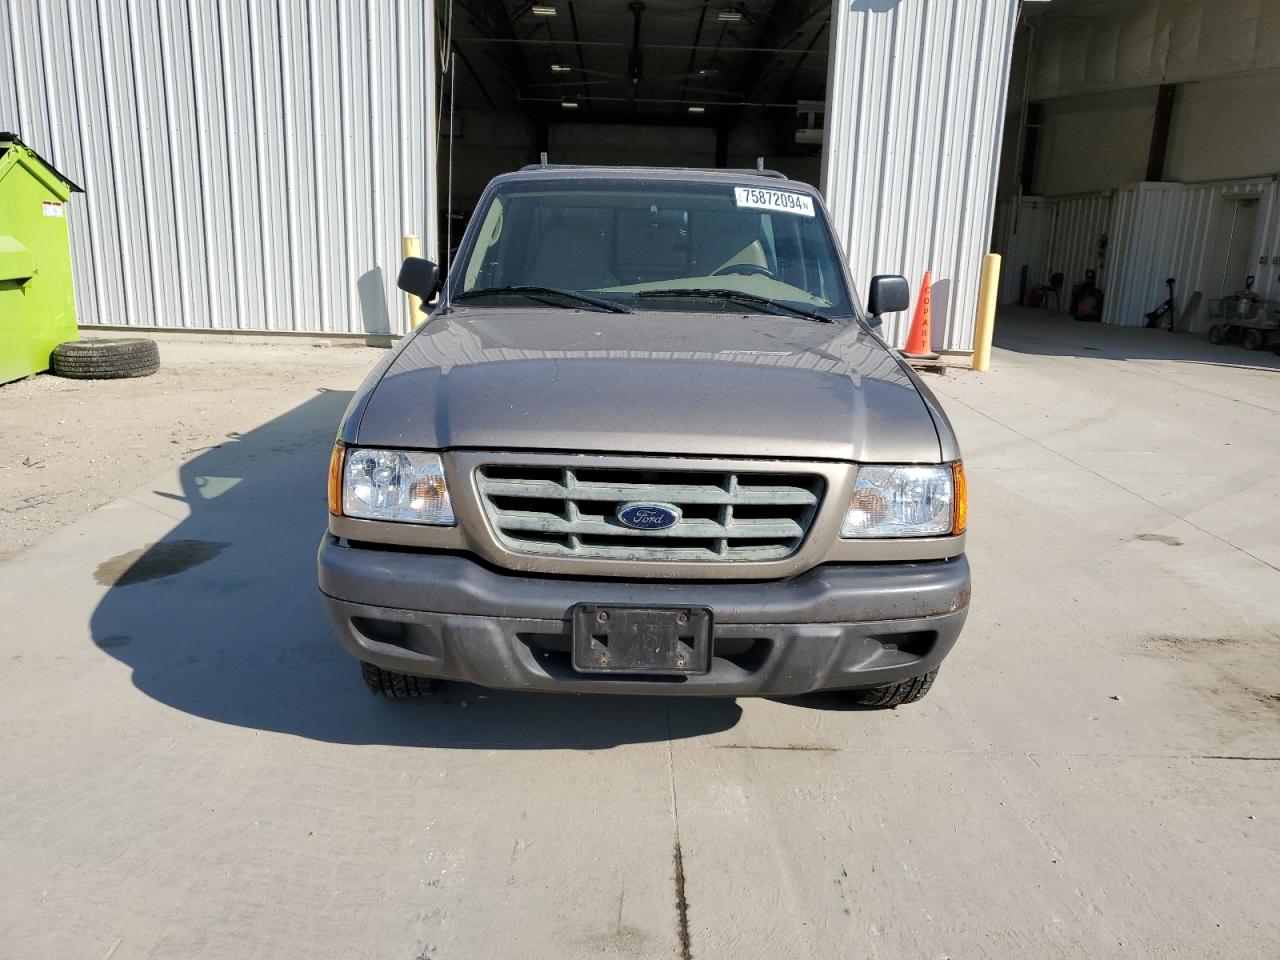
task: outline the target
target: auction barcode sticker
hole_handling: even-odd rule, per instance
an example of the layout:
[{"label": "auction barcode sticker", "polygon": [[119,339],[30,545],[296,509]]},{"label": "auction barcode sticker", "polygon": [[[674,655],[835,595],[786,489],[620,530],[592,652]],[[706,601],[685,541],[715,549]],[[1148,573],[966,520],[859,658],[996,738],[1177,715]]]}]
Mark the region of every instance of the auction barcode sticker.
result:
[{"label": "auction barcode sticker", "polygon": [[816,216],[813,200],[809,195],[752,187],[735,187],[735,200],[738,207],[756,208],[796,214],[811,217]]}]

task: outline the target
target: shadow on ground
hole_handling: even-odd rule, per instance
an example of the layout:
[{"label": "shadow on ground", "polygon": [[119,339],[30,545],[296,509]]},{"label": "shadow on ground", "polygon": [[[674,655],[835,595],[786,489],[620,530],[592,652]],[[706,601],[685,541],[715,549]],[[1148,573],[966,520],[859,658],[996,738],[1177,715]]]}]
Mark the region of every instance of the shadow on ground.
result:
[{"label": "shadow on ground", "polygon": [[1161,360],[1280,373],[1280,358],[1270,350],[1247,351],[1237,344],[1215,345],[1208,343],[1204,334],[1178,332],[1140,327],[1124,327],[1077,321],[1068,315],[1044,310],[1014,307],[1000,309],[996,325],[994,341],[996,347],[1024,354],[1118,360]]},{"label": "shadow on ground", "polygon": [[103,561],[97,568],[98,581],[111,587],[91,617],[92,636],[98,648],[129,666],[136,688],[171,707],[212,721],[333,742],[491,749],[601,749],[621,744],[700,735],[734,727],[742,712],[733,700],[682,700],[507,693],[447,684],[439,696],[416,701],[387,702],[365,690],[356,662],[340,648],[324,617],[315,583],[315,553],[324,527],[326,466],[334,432],[350,393],[323,390],[315,398],[257,429],[201,454],[181,468],[182,496],[192,512],[161,541]]}]

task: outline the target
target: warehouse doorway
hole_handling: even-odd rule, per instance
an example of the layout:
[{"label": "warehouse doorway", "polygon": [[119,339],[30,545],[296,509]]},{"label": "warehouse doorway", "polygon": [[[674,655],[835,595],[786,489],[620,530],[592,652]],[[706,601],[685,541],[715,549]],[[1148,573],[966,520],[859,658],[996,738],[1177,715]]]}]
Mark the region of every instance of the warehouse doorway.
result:
[{"label": "warehouse doorway", "polygon": [[1208,266],[1205,276],[1213,297],[1229,296],[1245,288],[1248,278],[1255,271],[1251,254],[1256,231],[1260,203],[1258,198],[1241,199],[1225,197],[1219,206],[1214,239],[1211,246]]},{"label": "warehouse doorway", "polygon": [[548,0],[545,4],[510,0],[439,0],[437,10],[440,54],[438,167],[441,253],[456,247],[483,188],[493,176],[545,158],[552,163],[754,168],[761,157],[765,165],[816,186],[820,173],[832,7],[830,0]]}]

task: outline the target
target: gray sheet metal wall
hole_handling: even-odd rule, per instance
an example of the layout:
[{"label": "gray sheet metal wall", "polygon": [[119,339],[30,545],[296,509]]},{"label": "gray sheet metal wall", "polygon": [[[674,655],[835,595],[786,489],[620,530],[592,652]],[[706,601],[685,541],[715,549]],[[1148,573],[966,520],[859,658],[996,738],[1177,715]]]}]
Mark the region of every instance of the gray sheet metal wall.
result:
[{"label": "gray sheet metal wall", "polygon": [[[822,186],[857,283],[863,288],[874,273],[904,273],[917,291],[925,269],[933,271],[933,333],[935,349],[972,350],[981,257],[989,248],[1008,74],[1017,12],[1014,0],[838,0],[833,17]],[[893,343],[904,343],[911,314],[901,314],[887,319],[883,334]]]},{"label": "gray sheet metal wall", "polygon": [[1032,287],[1048,283],[1054,273],[1063,273],[1063,286],[1060,298],[1049,297],[1047,305],[1067,310],[1071,287],[1082,281],[1087,269],[1097,270],[1096,283],[1105,289],[1108,277],[1106,250],[1099,254],[1099,239],[1112,228],[1112,194],[1108,192],[1061,197],[1029,197],[1005,199],[997,202],[992,246],[1004,259],[999,295],[1000,304],[1015,304],[1020,302],[1022,268],[1027,267],[1027,286]]},{"label": "gray sheet metal wall", "polygon": [[[1220,296],[1221,263],[1214,267],[1213,256],[1231,201],[1258,199],[1259,213],[1247,260],[1257,277],[1255,292],[1264,299],[1280,299],[1280,278],[1275,267],[1280,261],[1280,194],[1275,177],[1192,184],[1166,182],[1130,184],[1102,194],[1001,201],[998,206],[995,248],[1005,256],[1007,283],[1002,283],[1001,303],[1017,302],[1017,274],[1024,263],[1034,284],[1056,271],[1065,273],[1063,309],[1071,286],[1081,280],[1087,268],[1099,269],[1097,284],[1105,291],[1103,321],[1115,325],[1144,326],[1145,314],[1167,297],[1166,277],[1177,278],[1175,297],[1180,316],[1195,290],[1202,292],[1202,302],[1187,322],[1191,332],[1203,332],[1209,324],[1207,300]],[[1023,234],[1048,233],[1048,243],[1034,243],[1014,233],[1015,212],[1020,213]],[[1099,268],[1098,240],[1105,234],[1108,242]]]},{"label": "gray sheet metal wall", "polygon": [[[1195,290],[1204,291],[1204,299],[1217,297],[1221,274],[1213,276],[1210,266],[1215,225],[1226,214],[1225,199],[1259,199],[1262,208],[1248,261],[1252,264],[1275,255],[1267,243],[1275,184],[1269,178],[1202,184],[1143,183],[1116,190],[1108,253],[1115,259],[1105,291],[1103,322],[1120,325],[1143,326],[1146,314],[1167,296],[1166,277],[1177,279],[1175,298],[1180,311]],[[1255,290],[1263,299],[1274,295],[1275,285],[1267,274],[1274,272],[1257,266],[1262,281]],[[1203,326],[1207,303],[1202,303],[1197,317],[1193,318],[1193,330]]]},{"label": "gray sheet metal wall", "polygon": [[1112,221],[1112,197],[1110,193],[1081,195],[1061,198],[1056,201],[1055,214],[1048,261],[1046,267],[1047,273],[1062,272],[1064,279],[1062,308],[1067,310],[1071,288],[1084,280],[1086,270],[1096,270],[1096,284],[1103,289],[1108,282],[1109,243],[1107,249],[1099,250],[1100,239],[1110,230]]},{"label": "gray sheet metal wall", "polygon": [[113,0],[109,2],[11,0],[0,6],[0,129],[12,129],[87,191],[69,204],[77,302],[81,323],[217,329],[387,333],[407,329],[407,311],[394,286],[403,232],[419,233],[434,250],[436,115],[434,0],[347,0],[336,4],[262,3],[252,0],[192,4],[178,0]]}]

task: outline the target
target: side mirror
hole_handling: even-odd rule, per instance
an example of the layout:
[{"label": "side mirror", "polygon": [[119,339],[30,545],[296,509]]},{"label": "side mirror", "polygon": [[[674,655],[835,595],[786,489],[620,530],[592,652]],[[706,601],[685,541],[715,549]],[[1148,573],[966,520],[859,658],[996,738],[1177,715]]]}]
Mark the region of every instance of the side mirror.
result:
[{"label": "side mirror", "polygon": [[906,279],[899,275],[877,275],[870,280],[867,307],[873,326],[878,325],[882,314],[898,312],[908,309],[910,302],[910,288]]},{"label": "side mirror", "polygon": [[398,287],[407,293],[420,297],[424,303],[431,301],[440,287],[440,273],[438,265],[422,258],[408,257],[403,261],[397,280]]}]

